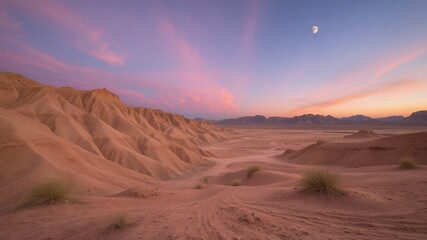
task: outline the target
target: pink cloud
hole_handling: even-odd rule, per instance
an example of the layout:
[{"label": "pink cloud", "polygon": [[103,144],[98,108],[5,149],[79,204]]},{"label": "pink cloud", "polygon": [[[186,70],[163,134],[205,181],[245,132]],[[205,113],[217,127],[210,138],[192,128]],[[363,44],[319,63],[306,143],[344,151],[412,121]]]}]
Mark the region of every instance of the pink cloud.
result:
[{"label": "pink cloud", "polygon": [[[208,113],[217,112],[232,112],[237,111],[238,108],[234,101],[234,96],[225,88],[214,81],[221,76],[210,72],[198,72],[194,73],[188,72],[171,72],[167,73],[156,73],[148,74],[143,77],[145,79],[149,79],[157,84],[154,98],[157,99],[159,106],[163,106],[171,111],[177,111],[185,112],[190,110],[192,111]],[[171,79],[175,79],[173,83],[167,81]]]},{"label": "pink cloud", "polygon": [[382,77],[393,70],[398,68],[403,65],[413,61],[427,54],[427,47],[422,47],[418,49],[409,53],[395,58],[390,61],[385,62],[384,64],[380,64],[377,71],[375,75],[376,78],[380,78]]},{"label": "pink cloud", "polygon": [[363,66],[354,69],[348,72],[342,73],[330,79],[329,79],[320,86],[314,89],[300,99],[316,98],[321,99],[336,95],[338,93],[344,94],[346,93],[350,94],[352,91],[362,89],[367,85],[384,81],[383,77],[390,72],[427,54],[427,49],[424,44],[420,44],[413,50],[408,49],[402,54],[393,54],[394,57],[386,56],[381,56],[376,60]]},{"label": "pink cloud", "polygon": [[110,64],[111,65],[118,65],[122,66],[126,63],[127,56],[122,54],[117,53],[107,44],[102,44],[99,49],[95,50],[96,51],[91,52],[91,55]]},{"label": "pink cloud", "polygon": [[[173,92],[161,91],[162,95],[160,98],[164,106],[171,106],[182,111],[189,109],[194,109],[199,112],[209,113],[210,112],[229,112],[236,111],[237,107],[234,102],[234,97],[229,91],[218,83],[218,79],[224,75],[213,71],[207,71],[206,62],[195,46],[190,43],[184,35],[165,15],[164,11],[157,11],[158,26],[166,41],[171,48],[178,60],[184,64],[186,70],[181,72],[159,73],[152,73],[150,76],[156,79],[175,79],[176,85]],[[180,86],[188,86],[184,89]]]},{"label": "pink cloud", "polygon": [[[215,88],[207,89],[184,89],[171,91],[166,89],[164,89],[158,93],[163,96],[158,98],[161,102],[163,106],[168,107],[172,107],[171,111],[189,112],[188,110],[202,114],[229,113],[233,113],[239,108],[234,104],[232,95],[226,90],[219,87]],[[179,94],[177,95],[177,91]]]},{"label": "pink cloud", "polygon": [[[206,63],[195,46],[190,43],[179,29],[166,18],[161,18],[158,26],[168,45],[172,50],[179,61],[183,62],[185,67],[182,71],[174,72],[145,73],[132,76],[124,74],[114,74],[103,70],[71,64],[63,61],[26,43],[25,38],[17,39],[10,37],[0,36],[0,41],[6,43],[2,50],[0,46],[0,57],[8,61],[0,61],[0,67],[6,70],[20,72],[48,84],[65,86],[87,89],[105,87],[120,95],[126,103],[136,106],[144,106],[158,108],[169,111],[190,114],[197,112],[201,115],[214,112],[219,113],[236,111],[237,107],[232,93],[219,83],[219,79],[229,78],[224,76],[229,73],[223,73],[207,70]],[[18,0],[17,2],[11,1],[13,5],[26,13],[34,19],[61,31],[66,37],[72,35],[73,43],[76,43],[79,49],[111,65],[124,65],[127,59],[126,55],[121,53],[105,40],[105,30],[93,25],[74,13],[71,9],[57,2],[53,2],[51,6],[31,2],[27,5]],[[7,49],[7,45],[13,46],[14,51]],[[144,95],[138,91],[150,93]],[[61,79],[60,83],[57,79]]]},{"label": "pink cloud", "polygon": [[164,35],[167,41],[170,45],[172,49],[175,53],[178,59],[184,63],[188,67],[192,69],[196,69],[200,67],[204,62],[201,56],[194,46],[184,38],[177,28],[170,21],[164,17],[159,17],[159,29]]},{"label": "pink cloud", "polygon": [[[0,37],[0,42],[7,45],[13,46],[14,51],[0,47],[0,56],[1,58],[0,65],[4,70],[11,71],[16,71],[22,73],[32,72],[39,76],[46,76],[46,79],[57,79],[60,75],[63,84],[73,84],[82,88],[94,88],[102,86],[108,86],[108,82],[102,81],[105,79],[114,79],[114,75],[110,73],[92,68],[70,64],[56,58],[26,43],[21,39],[17,39],[4,37]],[[55,81],[50,81],[50,84],[57,85]]]},{"label": "pink cloud", "polygon": [[221,100],[229,111],[237,111],[238,108],[237,107],[234,102],[234,96],[229,92],[225,89],[224,89],[220,91],[220,94]]},{"label": "pink cloud", "polygon": [[296,115],[311,112],[318,112],[324,109],[349,103],[353,101],[368,97],[383,95],[393,93],[400,93],[407,92],[418,89],[421,87],[425,89],[426,85],[423,81],[413,80],[401,80],[399,81],[391,82],[371,88],[357,90],[342,96],[321,101],[309,103],[296,108],[289,112],[290,115]]},{"label": "pink cloud", "polygon": [[[0,67],[9,71],[14,71],[26,74],[31,74],[38,77],[34,80],[41,80],[45,83],[52,84],[58,86],[56,79],[61,78],[61,86],[70,86],[78,88],[89,89],[105,87],[111,91],[119,95],[125,102],[134,106],[142,106],[158,108],[167,111],[191,114],[196,112],[200,114],[223,113],[237,111],[233,95],[226,89],[217,84],[214,80],[218,77],[207,73],[200,72],[193,75],[190,73],[164,73],[148,74],[145,76],[134,76],[118,75],[103,71],[91,68],[73,65],[60,60],[23,42],[16,41],[12,43],[22,51],[20,53],[12,52],[6,49],[0,49],[0,58],[7,61],[0,61]],[[178,79],[180,84],[173,86],[164,81],[170,79]],[[149,97],[135,90],[128,89],[143,89],[151,92]],[[198,78],[205,79],[197,87],[194,83]]]},{"label": "pink cloud", "polygon": [[79,50],[97,59],[112,65],[117,65],[121,66],[125,64],[127,59],[127,55],[116,50],[110,47],[116,45],[106,39],[104,30],[93,24],[80,14],[68,6],[58,1],[41,2],[39,1],[25,1],[17,0],[7,2],[8,5],[13,7],[45,25],[49,27],[54,27],[56,31],[61,32],[65,40],[70,41],[73,46]]},{"label": "pink cloud", "polygon": [[246,18],[244,21],[243,27],[242,46],[245,53],[249,53],[253,49],[254,39],[255,34],[258,21],[261,4],[261,1],[258,1],[254,0],[256,1],[252,1],[247,5],[248,9],[247,13]]}]

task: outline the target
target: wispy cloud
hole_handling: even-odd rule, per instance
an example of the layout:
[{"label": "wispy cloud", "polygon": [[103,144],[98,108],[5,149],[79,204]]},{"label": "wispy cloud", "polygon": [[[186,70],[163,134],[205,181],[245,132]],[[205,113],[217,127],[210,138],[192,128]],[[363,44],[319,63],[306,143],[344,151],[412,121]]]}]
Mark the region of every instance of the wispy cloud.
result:
[{"label": "wispy cloud", "polygon": [[186,67],[193,70],[201,67],[204,62],[201,56],[197,50],[195,46],[190,43],[176,27],[173,23],[161,14],[159,14],[158,17],[159,18],[158,22],[160,31],[163,33],[166,40],[169,43],[170,47],[175,54],[178,60],[184,63]]},{"label": "wispy cloud", "polygon": [[61,33],[66,41],[71,41],[72,46],[85,53],[95,58],[112,65],[125,65],[128,55],[118,50],[117,44],[115,44],[105,36],[105,29],[92,23],[76,11],[67,5],[59,1],[28,1],[16,0],[16,1],[7,1],[8,6],[24,13],[35,21],[41,22],[39,23],[51,28],[54,27],[55,31]]},{"label": "wispy cloud", "polygon": [[97,49],[91,52],[91,54],[95,57],[108,63],[111,65],[119,65],[123,66],[125,64],[127,57],[126,55],[118,53],[111,48],[107,43],[104,43]]},{"label": "wispy cloud", "polygon": [[[25,42],[8,39],[10,44],[21,51],[17,52],[11,51],[0,47],[0,59],[8,59],[0,62],[0,70],[14,71],[36,77],[35,80],[41,80],[45,83],[57,86],[70,86],[78,88],[89,89],[105,87],[119,95],[125,102],[134,106],[142,106],[158,108],[168,111],[182,113],[192,116],[195,112],[201,115],[207,115],[215,113],[224,113],[236,111],[237,107],[234,102],[234,97],[228,90],[215,82],[219,75],[214,75],[205,72],[163,73],[156,73],[131,76],[122,74],[118,75],[106,71],[88,67],[78,66],[74,64],[67,63],[31,46]],[[141,89],[152,93],[148,96],[134,89]],[[171,85],[167,80],[173,79],[180,84]],[[0,39],[5,42],[6,39]],[[60,83],[57,79],[61,79]],[[199,84],[196,83],[200,80]]]},{"label": "wispy cloud", "polygon": [[376,78],[380,78],[387,74],[388,73],[394,70],[423,56],[427,54],[427,46],[420,46],[420,48],[416,49],[416,50],[397,57],[388,61],[383,61],[386,63],[382,64],[379,64],[379,66],[376,72],[375,76]]},{"label": "wispy cloud", "polygon": [[290,115],[296,115],[304,113],[313,112],[318,112],[327,108],[329,108],[342,105],[364,98],[383,95],[394,93],[399,93],[399,94],[426,87],[426,83],[422,81],[416,80],[406,80],[400,80],[384,84],[369,88],[361,89],[352,92],[338,97],[328,99],[321,101],[310,102],[302,105],[296,108],[289,112]]},{"label": "wispy cloud", "polygon": [[366,86],[374,84],[387,84],[385,78],[387,74],[426,55],[427,53],[427,48],[424,43],[418,45],[412,50],[408,45],[405,51],[401,51],[401,53],[387,54],[371,61],[363,65],[339,74],[329,79],[325,79],[321,85],[315,88],[300,98],[300,100],[309,98],[313,99],[323,99],[340,94],[351,94],[351,92],[357,91],[365,88]]},{"label": "wispy cloud", "polygon": [[242,45],[244,53],[248,54],[249,53],[253,50],[254,40],[255,35],[257,29],[261,7],[261,1],[255,0],[251,0],[247,5],[247,12],[245,20],[244,18],[243,26]]},{"label": "wispy cloud", "polygon": [[164,106],[172,106],[176,110],[183,112],[193,111],[201,114],[224,113],[235,112],[238,108],[234,101],[234,95],[217,81],[225,75],[210,70],[207,62],[203,57],[196,46],[190,42],[184,32],[179,29],[167,16],[166,12],[158,9],[157,12],[158,27],[159,31],[163,36],[165,41],[177,60],[183,65],[180,72],[163,72],[152,74],[151,77],[158,79],[162,82],[167,79],[175,79],[170,85],[174,86],[173,90],[163,89],[158,92],[162,95],[157,98],[162,102]]}]

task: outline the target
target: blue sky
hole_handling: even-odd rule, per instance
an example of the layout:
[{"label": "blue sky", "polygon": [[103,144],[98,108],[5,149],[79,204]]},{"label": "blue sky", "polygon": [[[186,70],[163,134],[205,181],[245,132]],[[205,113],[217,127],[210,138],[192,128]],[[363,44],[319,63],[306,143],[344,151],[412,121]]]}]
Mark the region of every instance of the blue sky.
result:
[{"label": "blue sky", "polygon": [[[44,1],[0,0],[0,70],[18,72],[40,82],[57,86],[70,86],[81,89],[107,88],[119,95],[125,103],[135,106],[144,106],[182,114],[188,117],[221,118],[260,114],[271,116],[289,116],[307,113],[331,114],[337,116],[364,114],[373,116],[404,115],[427,107],[427,29],[424,25],[427,21],[427,1],[400,0],[352,1],[174,1]],[[310,31],[313,25],[319,26],[319,32],[314,34]]]}]

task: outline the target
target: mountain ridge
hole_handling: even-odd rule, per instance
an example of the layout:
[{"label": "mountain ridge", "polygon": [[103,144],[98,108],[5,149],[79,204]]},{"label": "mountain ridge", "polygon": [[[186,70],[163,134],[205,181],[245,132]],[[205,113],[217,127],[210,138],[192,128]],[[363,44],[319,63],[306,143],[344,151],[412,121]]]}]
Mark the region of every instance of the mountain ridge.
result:
[{"label": "mountain ridge", "polygon": [[220,125],[335,125],[358,124],[367,124],[390,125],[427,125],[427,110],[421,110],[411,114],[409,117],[397,116],[391,116],[378,118],[374,118],[360,114],[339,118],[330,115],[310,114],[306,114],[290,117],[266,117],[262,115],[246,116],[235,118],[224,119],[211,122]]}]

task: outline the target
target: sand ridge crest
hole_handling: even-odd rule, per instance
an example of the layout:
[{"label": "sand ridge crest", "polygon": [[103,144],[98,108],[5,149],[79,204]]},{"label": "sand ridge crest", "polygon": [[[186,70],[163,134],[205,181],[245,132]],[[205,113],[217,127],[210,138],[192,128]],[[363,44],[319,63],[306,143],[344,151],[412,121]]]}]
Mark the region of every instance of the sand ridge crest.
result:
[{"label": "sand ridge crest", "polygon": [[337,165],[351,167],[361,167],[381,165],[397,165],[404,158],[410,157],[420,164],[427,164],[427,160],[425,157],[427,154],[427,149],[424,144],[427,138],[427,132],[419,132],[394,136],[380,137],[379,138],[346,142],[341,141],[337,141],[320,144],[318,142],[296,151],[292,150],[287,150],[276,158],[287,159],[295,163],[300,164],[331,165]]},{"label": "sand ridge crest", "polygon": [[361,130],[360,130],[356,133],[344,136],[344,138],[371,138],[380,137],[380,135],[369,129],[363,129]]}]

